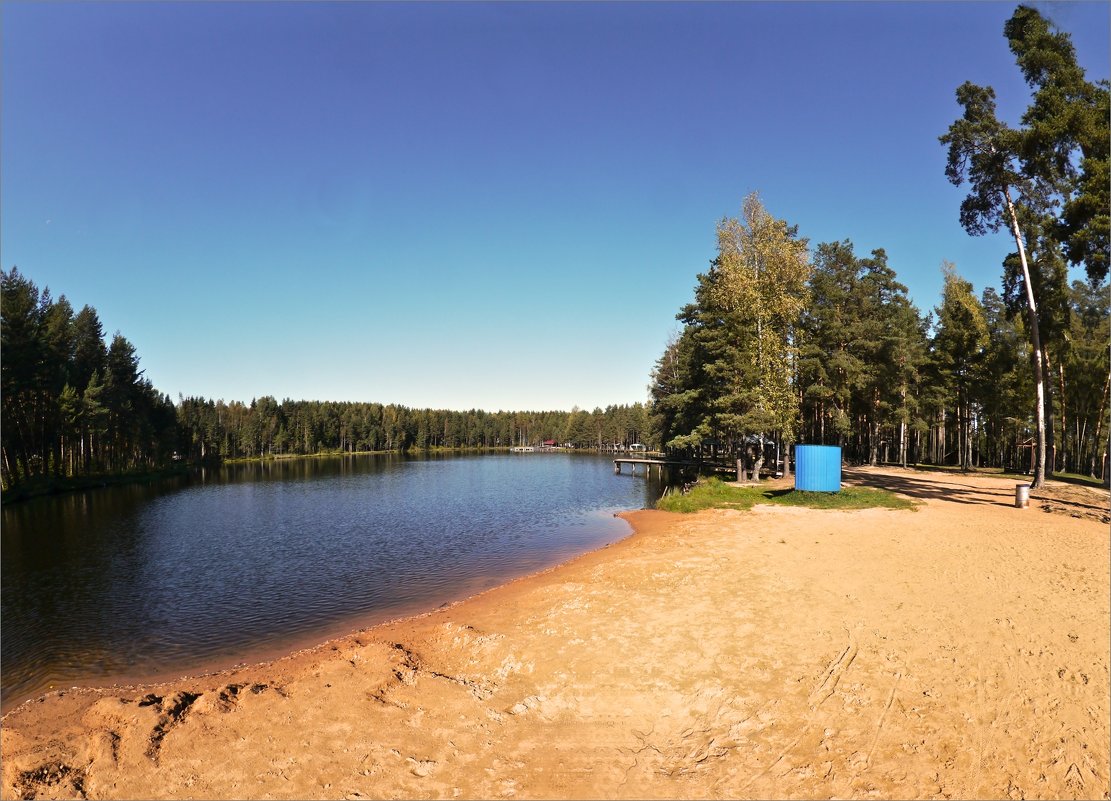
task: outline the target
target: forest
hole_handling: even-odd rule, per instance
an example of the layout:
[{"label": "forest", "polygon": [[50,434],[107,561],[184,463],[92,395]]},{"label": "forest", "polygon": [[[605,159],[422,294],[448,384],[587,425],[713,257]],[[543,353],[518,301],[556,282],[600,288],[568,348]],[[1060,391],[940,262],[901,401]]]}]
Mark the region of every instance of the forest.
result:
[{"label": "forest", "polygon": [[[943,291],[940,304],[925,315],[913,304],[882,249],[860,258],[849,241],[818,244],[808,262],[804,242],[793,236],[785,223],[771,218],[753,196],[746,203],[747,226],[730,219],[719,230],[722,253],[698,279],[695,301],[681,310],[682,332],[670,342],[654,368],[650,408],[654,441],[687,454],[741,459],[744,471],[758,470],[793,443],[840,445],[849,462],[949,465],[1030,471],[1034,454],[1032,353],[1022,315],[993,287],[979,293],[949,264],[942,265]],[[1050,469],[1103,477],[1107,449],[1109,300],[1107,284],[1076,280],[1066,289],[1049,330],[1045,360],[1050,366]],[[780,261],[770,247],[768,227],[779,230]],[[738,247],[732,236],[740,229],[748,240]],[[755,256],[746,269],[744,253]]]},{"label": "forest", "polygon": [[42,291],[14,267],[0,274],[2,301],[0,380],[0,465],[5,489],[33,480],[116,474],[136,470],[150,470],[171,462],[179,438],[177,411],[169,396],[159,393],[142,374],[135,346],[117,332],[107,344],[97,312],[87,304],[77,313],[64,295],[54,301],[48,289]]},{"label": "forest", "polygon": [[0,429],[0,466],[5,489],[33,482],[150,471],[180,462],[210,462],[228,459],[440,448],[505,448],[521,444],[539,445],[546,441],[582,448],[647,441],[649,436],[647,408],[641,403],[586,410],[505,412],[414,409],[394,404],[282,400],[264,396],[247,403],[190,397],[174,402],[144,379],[135,347],[118,331],[107,343],[97,311],[87,304],[77,313],[64,295],[56,299],[14,268],[0,272],[0,388],[3,425]]},{"label": "forest", "polygon": [[[955,214],[970,236],[1005,230],[1016,247],[1001,263],[1001,288],[974,288],[949,262],[939,265],[944,286],[937,307],[923,311],[914,304],[883,249],[860,255],[848,239],[811,245],[795,226],[770,214],[756,193],[744,200],[741,216],[717,224],[717,255],[696,279],[693,300],[676,315],[681,324],[650,375],[647,402],[587,410],[506,412],[412,409],[394,404],[255,398],[250,403],[163,395],[143,376],[136,348],[117,331],[108,341],[96,311],[40,289],[16,268],[0,272],[0,472],[4,488],[159,469],[176,464],[228,459],[439,448],[505,448],[546,442],[591,449],[638,442],[679,455],[735,461],[741,478],[790,466],[789,451],[795,443],[839,444],[849,462],[993,467],[1031,473],[1035,486],[1055,471],[1108,478],[1109,326],[1109,158],[1109,84],[1085,80],[1071,43],[1034,9],[1018,6],[1003,33],[1031,92],[1031,103],[1016,129],[996,119],[993,89],[966,82],[955,91],[963,113],[938,140],[947,150],[946,179],[969,192]],[[1085,280],[1070,280],[1069,266],[1084,270]]]},{"label": "forest", "polygon": [[315,454],[438,449],[490,449],[526,445],[538,446],[549,440],[557,445],[579,448],[598,448],[618,443],[625,446],[648,439],[648,416],[645,404],[613,405],[591,411],[464,411],[413,409],[395,404],[277,400],[267,396],[245,403],[186,398],[178,404],[181,452],[193,460]]},{"label": "forest", "polygon": [[[1109,86],[1086,80],[1068,35],[1058,32],[1034,9],[1020,5],[1004,26],[1003,34],[1032,95],[1020,127],[1013,129],[996,118],[994,90],[967,82],[955,90],[963,113],[938,140],[947,150],[946,179],[970,190],[959,209],[959,222],[970,236],[1005,230],[1016,247],[1002,262],[1002,292],[986,287],[979,295],[951,264],[943,264],[944,287],[940,304],[925,314],[912,303],[882,248],[862,258],[848,240],[809,246],[796,227],[770,215],[755,194],[745,200],[741,219],[725,218],[717,225],[717,255],[697,281],[694,301],[680,309],[681,332],[669,343],[653,370],[650,407],[654,430],[667,448],[736,459],[739,475],[755,472],[799,442],[840,445],[849,461],[1003,467],[1030,472],[1037,487],[1048,472],[1067,471],[1107,477],[1109,203]],[[1087,281],[1069,280],[1069,264],[1084,269]]]}]

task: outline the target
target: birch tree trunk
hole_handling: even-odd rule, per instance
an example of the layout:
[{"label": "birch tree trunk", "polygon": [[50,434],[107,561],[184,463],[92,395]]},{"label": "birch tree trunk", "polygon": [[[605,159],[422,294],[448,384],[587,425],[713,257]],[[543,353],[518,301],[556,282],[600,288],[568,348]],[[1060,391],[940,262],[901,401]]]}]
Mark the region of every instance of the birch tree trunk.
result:
[{"label": "birch tree trunk", "polygon": [[1101,436],[1104,417],[1106,413],[1108,400],[1111,395],[1111,375],[1105,381],[1103,391],[1100,402],[1099,412],[1096,418],[1096,424],[1094,436],[1092,442],[1092,468],[1091,473],[1093,477],[1095,476],[1094,461],[1098,453],[1101,463],[1101,471],[1105,476],[1104,468],[1105,458],[1100,452]]},{"label": "birch tree trunk", "polygon": [[755,457],[752,480],[758,483],[760,480],[760,473],[764,460],[764,436],[762,432],[759,436],[759,442],[757,446],[758,450]]},{"label": "birch tree trunk", "polygon": [[1004,186],[1003,193],[1021,263],[1027,300],[1027,315],[1034,352],[1032,357],[1036,390],[1035,407],[1036,451],[1032,488],[1039,488],[1045,484],[1046,441],[1045,412],[1045,395],[1042,347],[1036,305],[1024,243],[1022,239],[1014,206],[1010,196],[1009,188]]},{"label": "birch tree trunk", "polygon": [[907,390],[905,384],[901,388],[901,395],[902,411],[900,423],[900,434],[899,459],[901,467],[905,469],[907,466],[907,453],[906,398]]},{"label": "birch tree trunk", "polygon": [[1059,448],[1055,448],[1055,455],[1059,451],[1062,457],[1061,469],[1067,472],[1069,452],[1067,433],[1068,416],[1065,391],[1064,358],[1062,357],[1057,366],[1058,390],[1059,403],[1060,437],[1055,437],[1054,442],[1060,444]]}]

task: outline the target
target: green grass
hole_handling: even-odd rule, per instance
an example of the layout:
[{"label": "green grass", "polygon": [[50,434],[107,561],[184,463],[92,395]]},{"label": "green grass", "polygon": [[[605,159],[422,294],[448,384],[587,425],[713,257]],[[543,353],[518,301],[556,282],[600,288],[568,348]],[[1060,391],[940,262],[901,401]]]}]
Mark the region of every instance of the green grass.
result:
[{"label": "green grass", "polygon": [[686,495],[669,495],[657,501],[657,508],[666,511],[688,513],[710,508],[732,508],[746,510],[757,504],[768,504],[827,509],[861,509],[878,507],[896,509],[912,509],[915,505],[912,501],[884,490],[858,487],[844,487],[838,493],[811,492],[788,489],[763,488],[758,486],[746,487],[730,486],[717,477],[700,480]]},{"label": "green grass", "polygon": [[1047,477],[1053,480],[1059,480],[1071,483],[1081,484],[1099,488],[1103,488],[1105,485],[1100,479],[1082,474],[1063,472],[1056,472]]}]

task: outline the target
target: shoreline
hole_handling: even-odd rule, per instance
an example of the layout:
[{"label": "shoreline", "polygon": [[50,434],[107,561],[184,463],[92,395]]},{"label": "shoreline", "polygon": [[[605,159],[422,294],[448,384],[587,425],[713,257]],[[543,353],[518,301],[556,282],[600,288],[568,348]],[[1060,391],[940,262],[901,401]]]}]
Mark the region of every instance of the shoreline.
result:
[{"label": "shoreline", "polygon": [[612,516],[626,521],[627,529],[622,536],[534,571],[505,579],[493,578],[474,580],[494,583],[477,591],[469,591],[431,607],[425,602],[414,602],[371,612],[357,612],[296,636],[258,644],[224,657],[216,657],[195,663],[149,672],[125,672],[60,681],[66,686],[56,689],[34,689],[19,693],[16,699],[5,700],[0,708],[0,720],[21,707],[52,694],[81,690],[98,690],[108,692],[118,689],[132,690],[155,687],[176,681],[200,680],[229,674],[241,669],[260,668],[291,655],[316,650],[337,641],[379,627],[417,619],[458,606],[513,583],[539,576],[567,565],[584,556],[610,547],[635,535],[636,531],[624,516],[633,512],[625,511]]},{"label": "shoreline", "polygon": [[171,465],[163,468],[131,473],[78,476],[55,479],[37,479],[27,484],[21,484],[3,491],[0,495],[0,506],[6,507],[38,499],[64,495],[110,487],[152,483],[190,477],[193,467],[185,465]]},{"label": "shoreline", "polygon": [[150,470],[65,477],[38,477],[28,482],[18,484],[0,493],[0,506],[8,506],[40,498],[63,495],[109,487],[151,483],[177,478],[192,478],[196,472],[205,469],[216,469],[229,465],[261,464],[286,461],[387,455],[404,456],[410,453],[452,455],[480,454],[511,451],[510,446],[467,446],[451,447],[438,446],[401,450],[351,451],[329,451],[307,454],[270,454],[191,462],[177,462]]},{"label": "shoreline", "polygon": [[346,634],[273,660],[160,684],[57,692],[19,704],[2,718],[3,796],[118,797],[823,797],[836,796],[1108,797],[1108,621],[1111,590],[1106,527],[1094,520],[1013,507],[1013,481],[977,477],[853,470],[923,500],[918,511],[829,511],[757,507],[751,512],[714,510],[684,516],[648,510],[621,514],[635,530],[618,541],[440,608]]}]

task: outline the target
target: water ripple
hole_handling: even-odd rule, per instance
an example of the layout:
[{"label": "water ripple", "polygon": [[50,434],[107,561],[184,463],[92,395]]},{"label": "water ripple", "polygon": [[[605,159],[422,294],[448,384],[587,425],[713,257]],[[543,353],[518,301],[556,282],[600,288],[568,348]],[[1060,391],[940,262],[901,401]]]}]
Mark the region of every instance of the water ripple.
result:
[{"label": "water ripple", "polygon": [[390,617],[390,612],[432,608],[525,573],[541,569],[625,535],[628,526],[612,517],[613,511],[650,505],[661,488],[640,478],[614,475],[609,459],[569,454],[534,454],[415,459],[386,456],[339,457],[238,466],[159,486],[116,487],[18,504],[4,510],[0,587],[2,694],[4,706],[50,685],[160,674],[224,660],[236,661],[259,649],[304,638],[344,622]]}]

